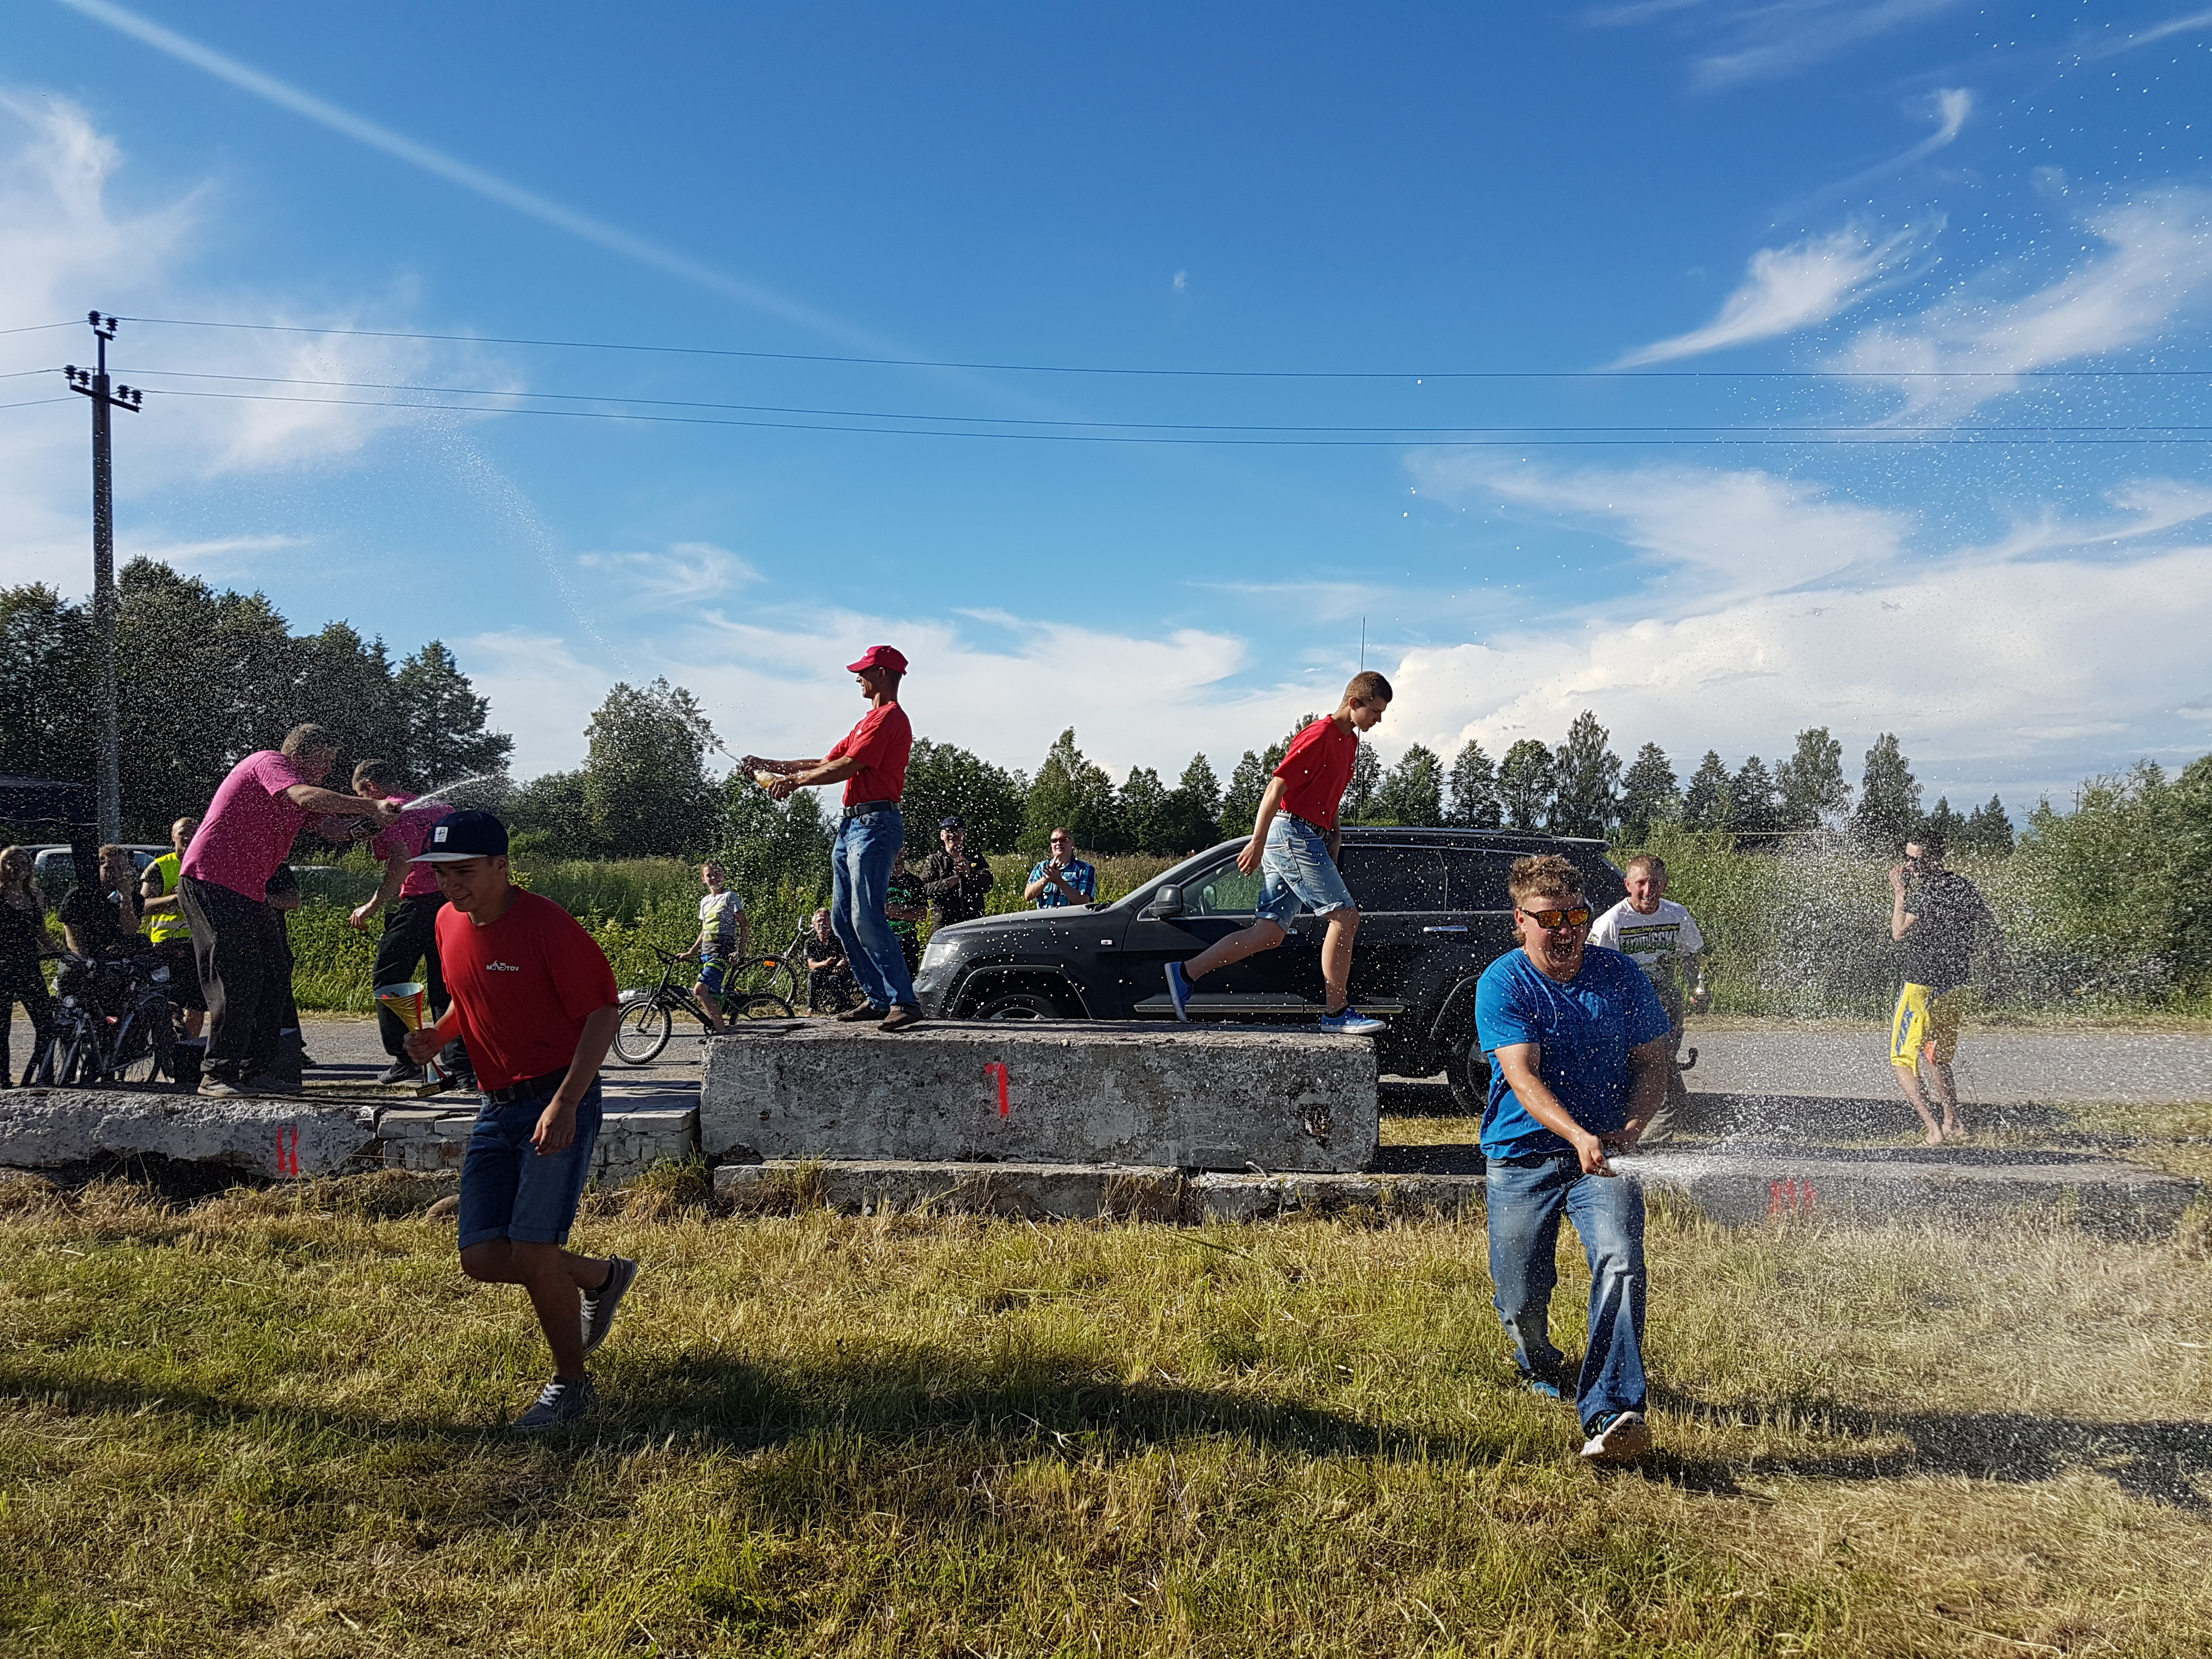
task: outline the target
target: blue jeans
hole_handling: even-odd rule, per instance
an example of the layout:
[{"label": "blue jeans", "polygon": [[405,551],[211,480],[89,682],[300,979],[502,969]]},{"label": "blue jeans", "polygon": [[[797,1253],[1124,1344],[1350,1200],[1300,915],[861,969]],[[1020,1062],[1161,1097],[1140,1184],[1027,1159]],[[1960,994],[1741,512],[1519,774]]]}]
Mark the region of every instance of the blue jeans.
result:
[{"label": "blue jeans", "polygon": [[501,1237],[515,1242],[566,1244],[591,1168],[602,1119],[601,1084],[596,1077],[578,1103],[574,1139],[568,1146],[550,1154],[540,1154],[531,1140],[535,1127],[556,1090],[550,1085],[534,1097],[497,1105],[484,1101],[472,1127],[462,1170],[458,1245],[462,1249]]},{"label": "blue jeans", "polygon": [[871,1006],[879,1008],[915,1004],[915,996],[904,955],[884,915],[893,854],[903,840],[902,817],[895,806],[842,820],[833,847],[830,918],[834,932],[843,945],[851,972]]},{"label": "blue jeans", "polygon": [[1592,1276],[1587,1345],[1577,1387],[1577,1412],[1585,1426],[1615,1412],[1645,1409],[1646,1383],[1640,1351],[1645,1314],[1647,1277],[1644,1254],[1644,1207],[1641,1188],[1630,1178],[1583,1175],[1574,1152],[1487,1159],[1487,1225],[1494,1302],[1514,1345],[1516,1362],[1523,1376],[1556,1382],[1565,1358],[1547,1336],[1548,1306],[1557,1280],[1556,1252],[1561,1213],[1571,1218],[1582,1239]]}]

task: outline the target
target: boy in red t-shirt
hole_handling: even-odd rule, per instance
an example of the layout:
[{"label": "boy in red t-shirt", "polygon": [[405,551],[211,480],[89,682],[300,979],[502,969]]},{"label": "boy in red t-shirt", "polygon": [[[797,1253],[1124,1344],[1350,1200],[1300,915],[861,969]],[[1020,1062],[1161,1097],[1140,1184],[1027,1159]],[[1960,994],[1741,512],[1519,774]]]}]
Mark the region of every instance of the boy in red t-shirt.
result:
[{"label": "boy in red t-shirt", "polygon": [[837,1016],[842,1022],[877,1024],[884,1031],[901,1030],[920,1021],[921,1015],[905,956],[886,919],[887,890],[905,833],[899,804],[911,750],[911,725],[896,699],[908,660],[893,647],[878,645],[848,666],[871,711],[823,758],[780,761],[747,755],[739,764],[762,778],[771,798],[784,800],[798,789],[844,781],[843,809],[833,847],[831,921],[854,978],[867,998],[864,1006]]},{"label": "boy in red t-shirt", "polygon": [[1369,1034],[1383,1030],[1383,1023],[1361,1015],[1348,1002],[1349,975],[1359,914],[1337,867],[1341,840],[1338,817],[1342,795],[1351,778],[1359,733],[1370,730],[1382,717],[1394,693],[1385,677],[1371,671],[1358,674],[1348,684],[1337,710],[1299,732],[1266,787],[1249,843],[1236,860],[1241,872],[1265,873],[1254,923],[1186,962],[1166,963],[1166,983],[1177,1018],[1187,1020],[1192,983],[1210,972],[1281,945],[1301,906],[1327,918],[1322,956],[1327,997],[1321,1027],[1334,1033]]},{"label": "boy in red t-shirt", "polygon": [[419,1066],[456,1037],[465,1038],[483,1097],[462,1168],[459,1244],[463,1271],[477,1281],[524,1285],[553,1355],[555,1376],[512,1427],[520,1431],[550,1428],[583,1416],[593,1401],[584,1359],[604,1340],[620,1301],[636,1277],[638,1263],[618,1256],[597,1261],[565,1249],[601,1122],[599,1069],[617,1027],[619,990],[602,950],[563,908],[509,881],[506,827],[491,813],[462,811],[432,825],[423,850],[409,862],[433,869],[447,904],[436,914],[437,945],[453,1004],[437,1024],[405,1037],[405,1055]]}]

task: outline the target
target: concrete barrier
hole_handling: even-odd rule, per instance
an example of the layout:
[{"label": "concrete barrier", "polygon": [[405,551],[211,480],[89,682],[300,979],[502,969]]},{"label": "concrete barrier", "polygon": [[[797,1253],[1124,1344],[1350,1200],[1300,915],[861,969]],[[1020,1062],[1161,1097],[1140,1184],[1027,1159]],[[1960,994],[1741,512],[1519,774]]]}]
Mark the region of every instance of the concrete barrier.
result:
[{"label": "concrete barrier", "polygon": [[1359,1170],[1378,1144],[1376,1075],[1372,1044],[1362,1038],[1250,1027],[1126,1027],[1079,1022],[940,1023],[897,1034],[797,1020],[747,1022],[708,1045],[700,1117],[701,1146],[711,1161],[817,1158],[1051,1164],[1311,1171]]},{"label": "concrete barrier", "polygon": [[337,1173],[351,1164],[374,1137],[353,1105],[265,1098],[219,1099],[159,1093],[68,1089],[25,1089],[0,1092],[0,1164],[32,1168],[58,1168],[102,1158],[154,1155],[173,1160],[219,1164],[271,1177],[310,1176]]},{"label": "concrete barrier", "polygon": [[782,1160],[757,1164],[724,1164],[713,1172],[715,1193],[742,1208],[791,1203],[821,1206],[847,1214],[988,1213],[1037,1220],[1110,1218],[1177,1223],[1183,1219],[1184,1179],[1180,1170],[1100,1165],[865,1161],[821,1164]]},{"label": "concrete barrier", "polygon": [[[592,1161],[592,1178],[606,1187],[623,1187],[657,1162],[692,1158],[698,1151],[696,1109],[605,1110]],[[364,1150],[364,1157],[372,1163],[420,1172],[460,1170],[477,1111],[394,1107],[376,1113],[374,1143]]]}]

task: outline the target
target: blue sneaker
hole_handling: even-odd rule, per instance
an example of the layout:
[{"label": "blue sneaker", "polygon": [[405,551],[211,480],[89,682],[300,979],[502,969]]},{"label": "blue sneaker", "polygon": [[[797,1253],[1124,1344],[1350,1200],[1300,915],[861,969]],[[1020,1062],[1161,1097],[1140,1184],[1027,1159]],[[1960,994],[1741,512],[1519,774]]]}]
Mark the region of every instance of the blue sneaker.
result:
[{"label": "blue sneaker", "polygon": [[1188,1003],[1191,992],[1191,987],[1183,972],[1182,962],[1170,961],[1164,965],[1167,988],[1177,1020],[1188,1021]]},{"label": "blue sneaker", "polygon": [[1564,1400],[1563,1392],[1557,1382],[1549,1379],[1526,1375],[1521,1379],[1529,1393],[1549,1401],[1559,1402]]},{"label": "blue sneaker", "polygon": [[1362,1015],[1349,1004],[1334,1015],[1324,1014],[1320,1020],[1320,1028],[1325,1032],[1353,1035],[1370,1035],[1386,1029],[1384,1022]]}]

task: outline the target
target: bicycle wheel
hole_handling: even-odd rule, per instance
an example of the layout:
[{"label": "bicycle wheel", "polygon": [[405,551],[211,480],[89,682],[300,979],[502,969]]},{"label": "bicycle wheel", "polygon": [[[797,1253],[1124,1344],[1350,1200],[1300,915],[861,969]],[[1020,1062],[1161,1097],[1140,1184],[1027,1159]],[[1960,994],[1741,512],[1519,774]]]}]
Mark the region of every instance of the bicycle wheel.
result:
[{"label": "bicycle wheel", "polygon": [[763,993],[748,995],[732,1006],[726,1006],[726,1016],[732,1020],[769,1018],[791,1018],[794,1017],[791,1004],[781,997]]},{"label": "bicycle wheel", "polygon": [[647,994],[623,1005],[613,1044],[613,1054],[623,1063],[633,1066],[644,1066],[659,1055],[669,1041],[673,1025],[667,1008]]},{"label": "bicycle wheel", "polygon": [[174,1032],[170,1005],[164,997],[149,997],[131,1013],[119,1034],[108,1073],[111,1080],[131,1085],[148,1085],[174,1075],[173,1053]]},{"label": "bicycle wheel", "polygon": [[92,1087],[99,1082],[100,1060],[97,1036],[88,1025],[81,1024],[57,1039],[60,1046],[60,1057],[57,1070],[57,1084],[63,1087]]},{"label": "bicycle wheel", "polygon": [[733,1006],[747,996],[765,995],[789,1004],[796,998],[798,988],[798,966],[791,957],[766,956],[746,960],[733,969],[726,982],[729,988],[728,1000]]}]

